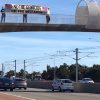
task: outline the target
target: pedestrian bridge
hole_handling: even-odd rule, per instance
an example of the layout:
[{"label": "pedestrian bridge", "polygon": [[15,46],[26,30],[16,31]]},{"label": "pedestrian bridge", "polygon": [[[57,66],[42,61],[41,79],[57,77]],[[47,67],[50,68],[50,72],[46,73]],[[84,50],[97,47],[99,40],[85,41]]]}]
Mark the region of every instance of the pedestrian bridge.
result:
[{"label": "pedestrian bridge", "polygon": [[[99,2],[95,2],[92,0],[80,0],[80,1],[77,6],[75,15],[68,15],[52,14],[50,16],[51,20],[50,20],[49,24],[46,24],[46,17],[47,16],[43,15],[27,14],[27,23],[23,23],[23,14],[19,14],[7,13],[6,14],[5,22],[0,23],[0,32],[17,32],[22,31],[20,32],[25,31],[72,31],[76,32],[74,31],[81,32],[100,32],[100,4]],[[83,2],[85,2],[86,5],[84,6],[80,4]],[[1,16],[1,12],[0,14]]]},{"label": "pedestrian bridge", "polygon": [[87,27],[87,25],[83,24],[79,24],[77,23],[76,25],[75,20],[75,15],[51,15],[51,19],[49,24],[46,24],[46,20],[45,16],[39,15],[41,16],[37,15],[33,16],[34,15],[28,15],[27,23],[23,23],[23,15],[19,14],[6,14],[5,22],[1,23],[0,24],[0,32],[18,32],[33,31],[62,31],[67,32],[65,31],[80,32],[100,32],[100,29],[94,29],[94,28],[92,29]]},{"label": "pedestrian bridge", "polygon": [[27,31],[25,32],[30,31],[39,31],[37,32],[42,31],[57,31],[68,32],[66,31],[75,32],[100,32],[100,29],[87,29],[85,25],[81,25],[67,24],[50,24],[46,25],[48,24],[34,23],[0,23],[0,32],[23,32]]}]

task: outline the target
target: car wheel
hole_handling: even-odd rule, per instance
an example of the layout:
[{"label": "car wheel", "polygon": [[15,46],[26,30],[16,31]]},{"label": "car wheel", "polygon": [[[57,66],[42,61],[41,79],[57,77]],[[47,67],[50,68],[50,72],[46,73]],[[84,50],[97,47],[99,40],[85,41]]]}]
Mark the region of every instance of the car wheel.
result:
[{"label": "car wheel", "polygon": [[25,91],[27,88],[24,88]]},{"label": "car wheel", "polygon": [[71,92],[74,92],[74,90],[71,90]]},{"label": "car wheel", "polygon": [[52,91],[54,91],[54,87],[52,87]]},{"label": "car wheel", "polygon": [[7,91],[7,89],[4,89],[4,91]]},{"label": "car wheel", "polygon": [[62,90],[60,86],[59,88],[59,92],[63,91]]},{"label": "car wheel", "polygon": [[62,90],[62,92],[65,92],[65,90]]},{"label": "car wheel", "polygon": [[13,91],[13,89],[10,89],[10,91]]}]

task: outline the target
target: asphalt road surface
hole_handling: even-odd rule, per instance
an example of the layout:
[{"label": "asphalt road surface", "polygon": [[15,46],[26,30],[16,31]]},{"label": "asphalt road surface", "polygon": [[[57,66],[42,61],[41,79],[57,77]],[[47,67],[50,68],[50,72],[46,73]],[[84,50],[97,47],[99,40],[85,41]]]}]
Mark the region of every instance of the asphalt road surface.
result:
[{"label": "asphalt road surface", "polygon": [[64,92],[56,92],[58,91],[52,92],[51,90],[37,89],[28,88],[27,90],[22,90],[24,89],[20,90],[14,90],[13,92],[7,91],[0,91],[0,100],[100,100],[100,94],[83,93],[78,93]]}]

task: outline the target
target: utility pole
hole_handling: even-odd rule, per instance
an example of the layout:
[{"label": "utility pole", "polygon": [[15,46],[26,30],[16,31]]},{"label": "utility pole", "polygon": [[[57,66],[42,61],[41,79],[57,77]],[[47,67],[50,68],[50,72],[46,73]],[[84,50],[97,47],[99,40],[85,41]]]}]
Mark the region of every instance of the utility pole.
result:
[{"label": "utility pole", "polygon": [[4,74],[4,65],[2,63],[2,75],[1,75],[3,78]]},{"label": "utility pole", "polygon": [[14,65],[15,68],[14,75],[16,78],[16,60],[14,61],[15,63],[15,67]]},{"label": "utility pole", "polygon": [[78,56],[78,49],[77,47],[75,51],[76,53],[76,82],[78,82],[78,59],[79,61]]},{"label": "utility pole", "polygon": [[24,59],[24,71],[23,76],[24,80],[26,77],[26,64],[25,66],[26,62]]}]

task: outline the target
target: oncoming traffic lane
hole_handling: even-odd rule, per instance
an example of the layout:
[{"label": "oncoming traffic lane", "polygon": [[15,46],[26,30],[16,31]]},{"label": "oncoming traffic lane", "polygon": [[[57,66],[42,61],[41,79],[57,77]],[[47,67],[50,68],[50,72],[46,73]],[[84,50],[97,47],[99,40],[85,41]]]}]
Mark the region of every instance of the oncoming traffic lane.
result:
[{"label": "oncoming traffic lane", "polygon": [[0,92],[0,100],[37,100],[35,99],[29,98],[21,96],[14,95],[10,93],[8,93]]}]

